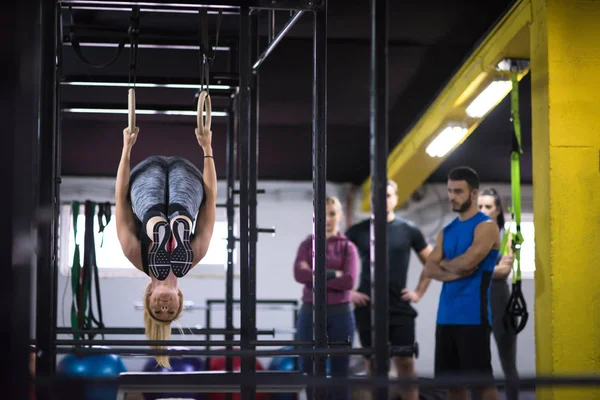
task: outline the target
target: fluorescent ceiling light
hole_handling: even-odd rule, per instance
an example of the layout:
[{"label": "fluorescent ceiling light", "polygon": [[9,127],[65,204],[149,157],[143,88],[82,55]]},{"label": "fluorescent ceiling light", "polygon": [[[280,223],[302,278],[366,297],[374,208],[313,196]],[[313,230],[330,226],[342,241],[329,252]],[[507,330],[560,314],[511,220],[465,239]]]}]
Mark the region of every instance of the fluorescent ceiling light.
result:
[{"label": "fluorescent ceiling light", "polygon": [[[130,87],[130,84],[123,82],[97,82],[75,81],[70,82],[61,82],[61,85],[80,86],[109,87]],[[163,88],[186,89],[200,89],[200,84],[166,84],[144,83],[136,83],[134,87],[147,88]],[[229,90],[233,88],[227,85],[209,85],[209,89],[218,90]]]},{"label": "fluorescent ceiling light", "polygon": [[[155,13],[165,13],[188,14],[198,14],[198,10],[190,9],[189,10],[183,9],[168,9],[146,8],[140,8],[140,12]],[[104,7],[80,6],[73,6],[72,9],[84,10],[103,11],[109,11],[130,12],[133,10],[130,8]],[[235,15],[239,13],[225,11],[221,13],[224,15],[230,14]],[[212,10],[207,10],[207,14],[218,14],[218,11]]]},{"label": "fluorescent ceiling light", "polygon": [[[100,114],[128,114],[128,109],[114,109],[80,108],[66,108],[61,111],[68,113]],[[162,115],[185,116],[197,116],[197,111],[179,110],[167,110],[163,111],[159,110],[136,109],[136,115]],[[210,115],[220,117],[227,116],[227,113],[222,111],[212,111]]]},{"label": "fluorescent ceiling light", "polygon": [[512,82],[508,80],[497,80],[490,83],[469,105],[466,110],[467,115],[472,118],[480,118],[484,116],[508,94],[511,90],[512,86]]},{"label": "fluorescent ceiling light", "polygon": [[222,5],[211,5],[189,4],[157,2],[131,1],[117,1],[95,0],[63,0],[62,3],[65,4],[101,5],[100,6],[104,5],[127,6],[136,5],[142,7],[158,7],[162,6],[180,8],[221,8],[234,9],[239,8],[238,6]]},{"label": "fluorescent ceiling light", "polygon": [[[176,45],[142,44],[138,44],[138,49],[161,49],[184,50],[188,50],[199,51],[199,46],[183,45]],[[117,43],[106,43],[84,42],[79,43],[80,47],[88,47],[111,48],[115,48],[120,45]],[[217,46],[212,48],[217,51],[228,51],[231,49],[226,46]],[[128,48],[131,44],[125,44],[124,47]],[[71,43],[65,43],[65,45],[71,45]]]},{"label": "fluorescent ceiling light", "polygon": [[426,149],[426,153],[431,157],[443,157],[459,143],[467,133],[468,129],[461,126],[448,126],[432,141]]}]

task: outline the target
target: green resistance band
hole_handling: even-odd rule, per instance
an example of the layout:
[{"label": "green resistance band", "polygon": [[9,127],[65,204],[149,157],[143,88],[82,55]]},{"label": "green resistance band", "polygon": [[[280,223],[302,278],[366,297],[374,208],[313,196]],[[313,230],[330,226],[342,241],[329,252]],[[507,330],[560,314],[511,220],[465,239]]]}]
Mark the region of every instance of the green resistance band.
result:
[{"label": "green resistance band", "polygon": [[511,247],[514,259],[512,269],[512,291],[505,310],[504,321],[505,329],[512,330],[515,334],[521,332],[525,327],[528,319],[528,315],[526,302],[522,292],[521,283],[521,262],[520,255],[521,247],[524,241],[521,230],[521,198],[520,175],[520,154],[522,154],[521,128],[519,110],[518,70],[514,64],[511,68],[512,87],[511,96],[511,117],[513,129],[511,158],[511,200],[512,204],[511,211],[513,217],[503,238],[501,246],[501,255],[508,255],[508,240],[511,239]]}]

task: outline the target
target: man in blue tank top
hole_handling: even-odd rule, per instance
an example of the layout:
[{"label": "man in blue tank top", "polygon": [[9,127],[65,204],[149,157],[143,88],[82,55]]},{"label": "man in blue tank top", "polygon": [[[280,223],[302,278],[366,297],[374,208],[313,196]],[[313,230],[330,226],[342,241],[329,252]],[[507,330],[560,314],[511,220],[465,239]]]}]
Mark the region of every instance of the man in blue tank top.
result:
[{"label": "man in blue tank top", "polygon": [[[448,197],[453,210],[458,213],[458,217],[444,227],[438,235],[436,246],[428,258],[425,268],[426,274],[431,278],[443,282],[439,303],[437,317],[435,355],[435,376],[467,376],[493,378],[490,344],[491,324],[491,314],[489,298],[490,284],[500,247],[500,236],[497,224],[484,214],[478,211],[477,204],[479,181],[477,173],[469,167],[457,167],[448,174]],[[449,388],[447,399],[467,399],[467,387]],[[481,389],[483,400],[499,398],[496,386]]]}]

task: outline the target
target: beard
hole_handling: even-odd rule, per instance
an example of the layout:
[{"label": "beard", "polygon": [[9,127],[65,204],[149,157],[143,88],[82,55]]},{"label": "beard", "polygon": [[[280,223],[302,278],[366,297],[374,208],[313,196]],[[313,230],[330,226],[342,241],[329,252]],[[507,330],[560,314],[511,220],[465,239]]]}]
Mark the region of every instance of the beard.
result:
[{"label": "beard", "polygon": [[452,206],[452,210],[455,212],[461,213],[466,211],[471,207],[472,203],[471,199],[469,197],[463,204],[455,205]]}]

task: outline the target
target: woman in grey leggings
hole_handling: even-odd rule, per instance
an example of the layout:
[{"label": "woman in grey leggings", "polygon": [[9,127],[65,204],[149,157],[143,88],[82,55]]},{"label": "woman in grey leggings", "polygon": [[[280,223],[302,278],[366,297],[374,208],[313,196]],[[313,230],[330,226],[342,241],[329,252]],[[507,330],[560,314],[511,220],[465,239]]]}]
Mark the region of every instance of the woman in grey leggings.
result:
[{"label": "woman in grey leggings", "polygon": [[[500,360],[505,377],[510,378],[516,378],[518,374],[516,366],[516,354],[517,350],[515,334],[505,329],[503,319],[510,294],[507,279],[512,269],[513,258],[511,252],[506,256],[500,255],[493,273],[493,277],[490,289],[490,299],[492,314],[492,328],[497,347]],[[500,197],[495,189],[486,189],[480,193],[478,200],[478,204],[480,211],[496,221],[499,227],[501,239],[505,233],[504,225],[505,225],[504,211]],[[506,388],[506,394],[508,400],[518,399],[518,389],[509,384]]]},{"label": "woman in grey leggings", "polygon": [[[151,281],[146,288],[144,296],[144,318],[146,334],[150,340],[166,340],[170,337],[172,321],[179,317],[183,308],[183,295],[177,287],[177,280],[187,274],[207,253],[213,231],[216,213],[217,182],[212,150],[212,134],[210,130],[196,131],[196,138],[204,153],[204,167],[203,174],[189,161],[180,157],[152,156],[142,161],[130,171],[130,158],[131,150],[137,139],[139,128],[123,130],[124,143],[116,181],[116,223],[117,233],[123,252],[134,266],[148,275]],[[158,356],[157,360],[160,365],[169,367],[168,357]],[[192,233],[193,220],[197,221]]]}]

